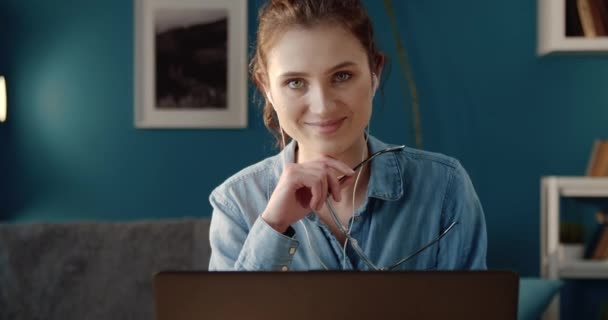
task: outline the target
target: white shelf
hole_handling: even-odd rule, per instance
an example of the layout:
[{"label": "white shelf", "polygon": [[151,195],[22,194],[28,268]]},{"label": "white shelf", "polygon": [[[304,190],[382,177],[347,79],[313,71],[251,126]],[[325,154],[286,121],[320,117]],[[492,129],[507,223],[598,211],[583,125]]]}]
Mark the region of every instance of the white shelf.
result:
[{"label": "white shelf", "polygon": [[[608,260],[588,260],[560,261],[559,256],[560,243],[559,239],[560,219],[560,202],[563,197],[608,198],[608,177],[562,176],[546,176],[541,179],[540,209],[541,277],[548,279],[608,279]],[[556,296],[542,319],[559,320],[559,297]]]},{"label": "white shelf", "polygon": [[594,38],[587,38],[563,37],[560,39],[556,39],[543,45],[539,45],[538,52],[539,55],[546,55],[552,53],[604,53],[608,52],[608,37]]},{"label": "white shelf", "polygon": [[586,37],[566,37],[565,32],[566,19],[565,0],[538,0],[538,18],[537,52],[540,56],[552,53],[608,53],[608,37],[584,38]]},{"label": "white shelf", "polygon": [[564,176],[557,177],[556,176],[543,178],[550,180],[554,180],[558,188],[558,192],[560,196],[569,197],[608,197],[608,177],[562,177]]},{"label": "white shelf", "polygon": [[577,261],[569,261],[561,263],[559,270],[559,278],[580,279],[608,279],[608,260],[579,260]]}]

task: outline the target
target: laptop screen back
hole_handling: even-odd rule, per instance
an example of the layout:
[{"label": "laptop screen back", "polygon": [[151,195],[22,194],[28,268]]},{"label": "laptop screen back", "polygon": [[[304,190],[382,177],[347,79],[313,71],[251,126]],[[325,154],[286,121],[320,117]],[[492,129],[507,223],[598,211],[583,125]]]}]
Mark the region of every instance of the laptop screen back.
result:
[{"label": "laptop screen back", "polygon": [[157,320],[258,319],[272,320],[277,319],[313,319],[317,320],[350,319],[475,319],[515,320],[517,315],[518,276],[514,273],[505,271],[419,271],[397,272],[318,272],[160,272],[155,278],[155,302]]}]

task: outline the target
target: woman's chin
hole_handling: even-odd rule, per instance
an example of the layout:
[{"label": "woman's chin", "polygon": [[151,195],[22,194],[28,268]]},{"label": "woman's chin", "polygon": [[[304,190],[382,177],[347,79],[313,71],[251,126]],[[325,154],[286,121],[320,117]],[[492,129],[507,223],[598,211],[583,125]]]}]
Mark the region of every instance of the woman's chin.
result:
[{"label": "woman's chin", "polygon": [[313,144],[314,144],[313,148],[309,149],[312,152],[323,155],[332,157],[336,157],[342,154],[348,150],[350,146],[346,139],[320,139],[314,141]]}]

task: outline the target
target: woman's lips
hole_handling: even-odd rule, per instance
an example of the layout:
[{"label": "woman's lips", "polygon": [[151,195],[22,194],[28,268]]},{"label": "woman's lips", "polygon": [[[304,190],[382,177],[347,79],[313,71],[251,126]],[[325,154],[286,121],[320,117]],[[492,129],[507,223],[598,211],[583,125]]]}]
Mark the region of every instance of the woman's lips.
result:
[{"label": "woman's lips", "polygon": [[324,121],[312,122],[307,122],[306,124],[312,127],[318,132],[324,134],[328,134],[336,132],[341,126],[346,118],[347,117],[345,117],[337,119]]}]

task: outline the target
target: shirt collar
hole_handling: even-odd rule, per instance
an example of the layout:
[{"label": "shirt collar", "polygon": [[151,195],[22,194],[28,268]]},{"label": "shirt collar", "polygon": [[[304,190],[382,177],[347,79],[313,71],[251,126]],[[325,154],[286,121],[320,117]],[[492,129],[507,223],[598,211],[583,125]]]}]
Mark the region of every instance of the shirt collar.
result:
[{"label": "shirt collar", "polygon": [[[396,200],[402,197],[404,190],[403,176],[398,159],[397,152],[389,152],[378,156],[371,160],[371,175],[368,187],[367,196],[387,200]],[[376,152],[391,146],[370,135],[368,138],[368,147],[370,155]]]},{"label": "shirt collar", "polygon": [[[368,185],[367,196],[381,199],[394,201],[402,197],[404,190],[403,176],[396,152],[389,152],[381,155],[371,160],[371,177]],[[294,139],[278,154],[279,158],[277,159],[281,164],[277,167],[281,168],[276,178],[278,179],[283,168],[283,156],[285,156],[287,163],[293,163],[295,159],[295,151],[297,144]],[[368,147],[370,155],[374,153],[391,146],[370,135],[368,137]]]}]

